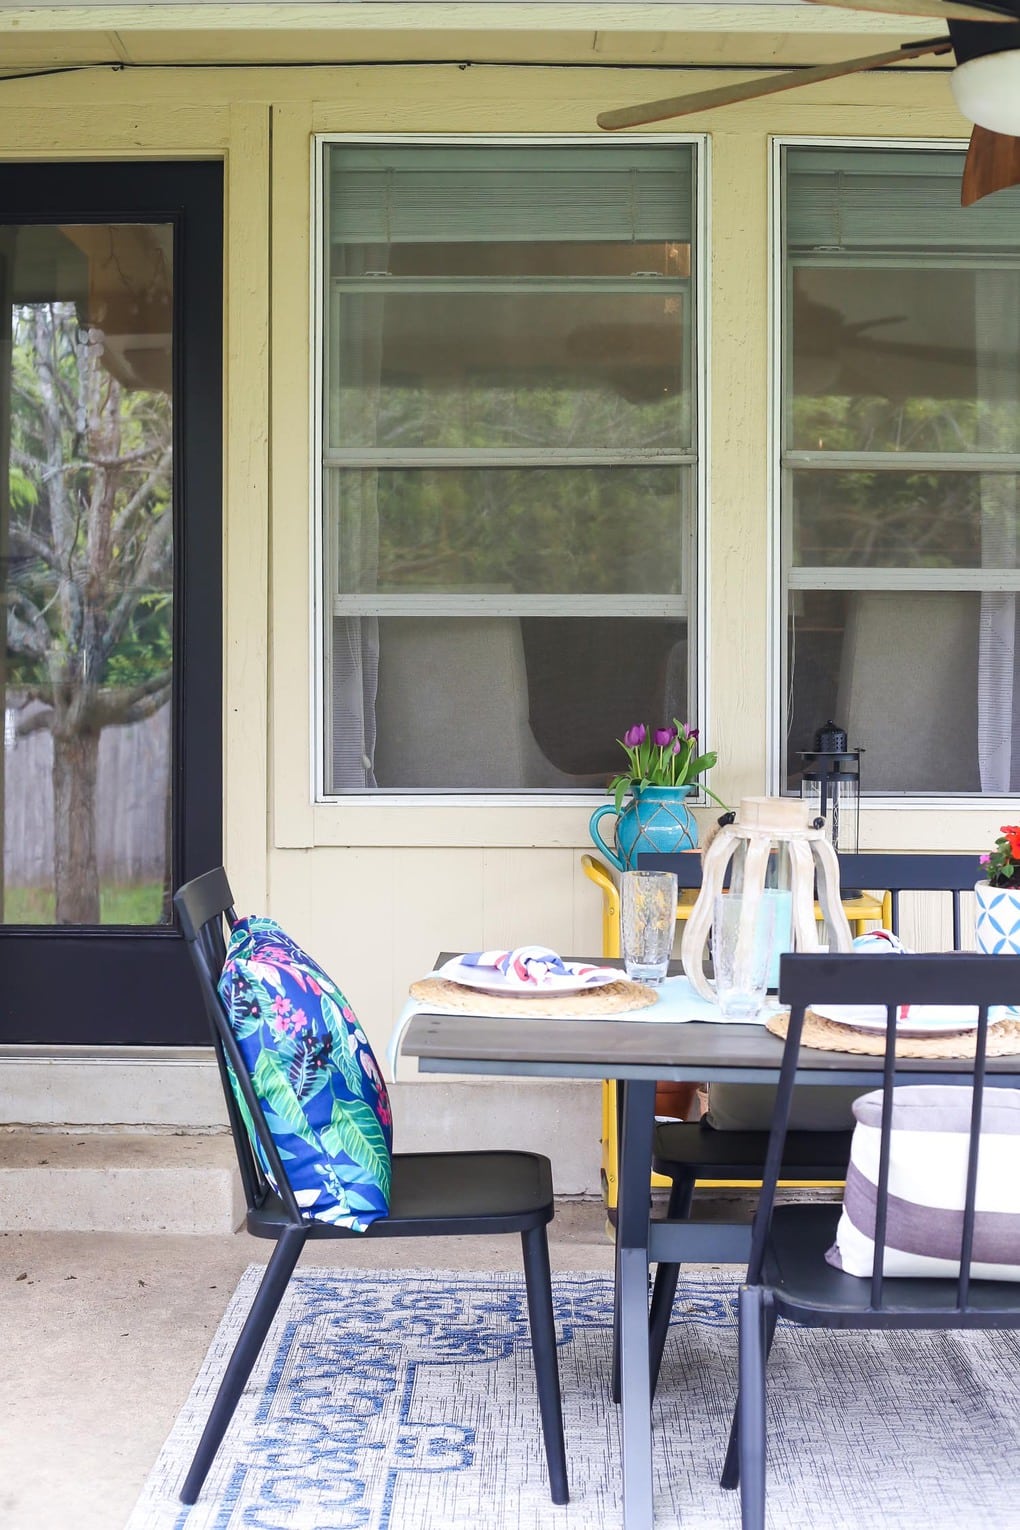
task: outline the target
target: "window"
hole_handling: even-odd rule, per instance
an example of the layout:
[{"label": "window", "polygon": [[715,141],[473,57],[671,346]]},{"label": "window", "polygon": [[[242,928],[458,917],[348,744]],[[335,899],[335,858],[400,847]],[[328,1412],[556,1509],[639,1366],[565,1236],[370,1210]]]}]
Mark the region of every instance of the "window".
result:
[{"label": "window", "polygon": [[1020,192],[1010,189],[965,210],[959,204],[963,151],[833,147],[783,149],[783,298],[781,522],[786,628],[786,785],[797,788],[800,760],[820,725],[833,717],[863,749],[862,790],[873,793],[1004,793],[1020,790],[1020,662],[1018,526],[1020,455]]},{"label": "window", "polygon": [[322,639],[323,785],[326,796],[360,790],[508,791],[600,787],[620,763],[616,737],[637,718],[687,719],[693,710],[697,482],[694,281],[694,148],[689,145],[372,145],[330,142],[322,157]]}]

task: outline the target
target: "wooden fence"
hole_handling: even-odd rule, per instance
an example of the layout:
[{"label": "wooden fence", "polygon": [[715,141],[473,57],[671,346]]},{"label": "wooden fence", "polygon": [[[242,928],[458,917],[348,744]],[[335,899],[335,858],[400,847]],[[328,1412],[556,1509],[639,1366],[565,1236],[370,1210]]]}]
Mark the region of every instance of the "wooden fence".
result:
[{"label": "wooden fence", "polygon": [[[170,705],[139,724],[105,729],[100,739],[97,788],[97,846],[100,878],[117,884],[160,880],[164,877],[170,753]],[[5,730],[4,835],[4,877],[7,887],[52,886],[54,855],[51,736],[46,729],[15,739],[11,713]]]}]

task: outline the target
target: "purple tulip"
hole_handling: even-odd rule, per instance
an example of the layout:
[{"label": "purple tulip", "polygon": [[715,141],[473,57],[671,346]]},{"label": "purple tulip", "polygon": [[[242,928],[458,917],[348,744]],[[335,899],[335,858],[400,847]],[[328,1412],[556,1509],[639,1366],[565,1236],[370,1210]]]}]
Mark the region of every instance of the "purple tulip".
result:
[{"label": "purple tulip", "polygon": [[675,755],[684,752],[686,745],[686,739],[679,738],[674,742],[672,753]]},{"label": "purple tulip", "polygon": [[674,737],[674,731],[670,728],[655,730],[653,737],[654,744],[660,748],[664,748],[672,742]]},{"label": "purple tulip", "polygon": [[647,736],[647,732],[646,727],[640,723],[633,726],[624,733],[623,740],[625,746],[633,748],[638,746],[644,742]]}]

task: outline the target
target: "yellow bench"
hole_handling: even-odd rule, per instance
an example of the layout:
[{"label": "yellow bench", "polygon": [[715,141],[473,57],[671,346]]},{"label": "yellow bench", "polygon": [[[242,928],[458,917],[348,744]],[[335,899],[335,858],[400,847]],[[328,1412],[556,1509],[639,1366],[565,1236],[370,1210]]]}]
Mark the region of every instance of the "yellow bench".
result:
[{"label": "yellow bench", "polygon": [[[602,895],[602,954],[607,957],[620,957],[620,905],[619,890],[607,866],[588,852],[580,858],[585,875],[599,888]],[[604,1080],[602,1087],[601,1175],[607,1209],[614,1212],[618,1198],[617,1128],[617,1091],[614,1081]],[[891,921],[891,900],[888,892],[878,898],[864,892],[842,900],[844,909],[856,935],[864,932],[866,924],[876,922],[888,928]],[[678,896],[677,923],[687,920],[696,901],[698,888],[681,889]],[[711,1180],[698,1182],[698,1188],[744,1188],[757,1186],[757,1181]],[[671,1182],[662,1176],[653,1173],[651,1179],[652,1188],[668,1188]],[[818,1185],[818,1181],[783,1181],[787,1185]],[[821,910],[816,906],[817,915],[821,919]]]}]

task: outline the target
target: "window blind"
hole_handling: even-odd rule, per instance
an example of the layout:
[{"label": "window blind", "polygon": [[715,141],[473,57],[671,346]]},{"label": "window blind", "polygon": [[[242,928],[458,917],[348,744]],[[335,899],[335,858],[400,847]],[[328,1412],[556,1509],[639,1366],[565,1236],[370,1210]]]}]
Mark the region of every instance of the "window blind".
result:
[{"label": "window blind", "polygon": [[406,147],[332,145],[326,170],[332,241],[339,243],[567,241],[690,241],[693,231],[693,149],[622,146]]},{"label": "window blind", "polygon": [[959,204],[965,151],[941,150],[835,149],[804,147],[785,150],[786,235],[788,252],[797,252],[966,251],[1020,253],[1020,188],[1013,187],[966,209]]}]

